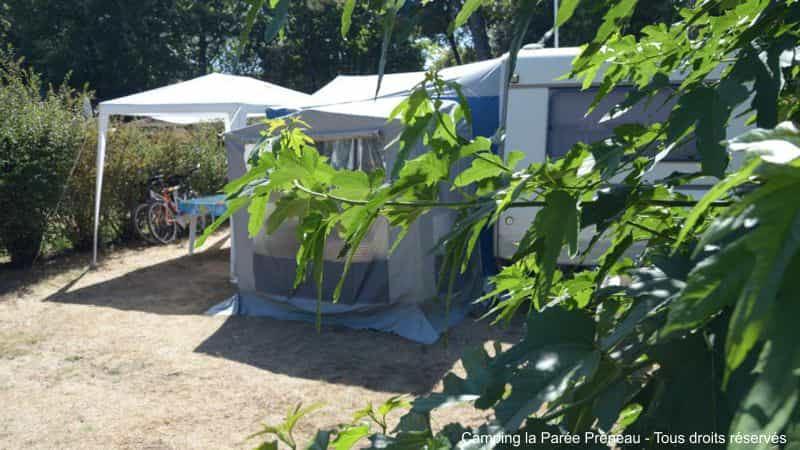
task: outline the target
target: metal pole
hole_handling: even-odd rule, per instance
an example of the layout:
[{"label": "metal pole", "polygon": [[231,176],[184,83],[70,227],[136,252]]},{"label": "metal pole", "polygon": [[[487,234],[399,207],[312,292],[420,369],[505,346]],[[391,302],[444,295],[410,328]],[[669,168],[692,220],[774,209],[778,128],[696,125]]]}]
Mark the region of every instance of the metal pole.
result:
[{"label": "metal pole", "polygon": [[554,47],[557,48],[559,47],[559,29],[557,23],[557,18],[559,5],[558,4],[558,0],[554,0],[554,9],[553,13],[554,27]]}]

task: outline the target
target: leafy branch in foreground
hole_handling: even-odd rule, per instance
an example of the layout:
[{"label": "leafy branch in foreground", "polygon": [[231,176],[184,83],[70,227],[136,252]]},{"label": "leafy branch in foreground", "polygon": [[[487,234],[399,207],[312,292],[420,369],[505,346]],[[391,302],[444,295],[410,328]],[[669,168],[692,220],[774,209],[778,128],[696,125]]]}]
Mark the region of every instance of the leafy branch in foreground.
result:
[{"label": "leafy branch in foreground", "polygon": [[[763,0],[705,1],[680,11],[678,23],[647,26],[639,38],[624,33],[624,25],[636,6],[636,0],[611,0],[595,38],[574,62],[572,74],[588,86],[602,74],[595,106],[619,84],[632,84],[633,90],[610,114],[623,117],[633,104],[652,101],[659,92],[669,92],[676,103],[665,123],[621,125],[603,142],[577,144],[562,159],[517,167],[523,154],[509,150],[503,158],[492,153],[489,138],[459,135],[459,123],[471,122],[465,101],[449,109],[445,97],[460,98],[457,87],[430,75],[392,114],[403,123],[398,161],[389,174],[334,171],[317,152],[297,122],[273,122],[280,135],[271,152],[261,152],[248,175],[228,186],[233,207],[249,207],[252,233],[272,230],[289,216],[301,221],[298,282],[308,277],[321,284],[321,246],[332,231],[345,238],[342,258],[349,258],[371,223],[381,217],[404,230],[434,207],[452,207],[460,217],[455,228],[439,243],[445,254],[443,272],[453,277],[471,256],[480,231],[496,222],[504,210],[533,204],[542,205],[512,260],[494,279],[489,316],[501,322],[523,311],[528,316],[526,337],[507,350],[468,352],[463,358],[467,376],[446,375],[442,392],[416,399],[393,432],[352,431],[333,448],[350,448],[368,436],[373,448],[503,448],[503,444],[471,441],[472,434],[500,437],[548,432],[552,435],[587,432],[620,439],[618,447],[658,447],[657,439],[635,441],[656,433],[723,435],[728,448],[765,448],[794,443],[800,438],[800,353],[797,348],[798,330],[790,324],[798,309],[796,282],[800,273],[800,215],[796,200],[800,191],[800,134],[794,124],[782,120],[794,109],[782,107],[797,74],[800,2]],[[464,402],[491,413],[491,419],[476,428],[454,423],[434,432],[430,417],[437,409]],[[652,180],[653,170],[668,153],[693,140],[700,154],[700,168]],[[749,113],[760,128],[725,142],[727,125],[738,115]],[[677,192],[679,187],[699,179],[717,181],[700,202]],[[562,272],[557,263],[564,252],[576,262],[592,261],[593,250],[602,253],[593,268]],[[558,20],[563,23],[581,2],[565,1]],[[275,211],[263,220],[268,195],[281,194]],[[459,201],[447,205],[441,201],[442,190],[457,194]],[[730,151],[747,154],[742,165],[731,164]],[[578,244],[581,231],[594,236],[586,249]],[[410,150],[421,141],[428,152],[411,158]],[[755,446],[734,436],[758,436]],[[464,170],[455,169],[465,157],[470,165]],[[675,86],[675,73],[685,74]]]}]

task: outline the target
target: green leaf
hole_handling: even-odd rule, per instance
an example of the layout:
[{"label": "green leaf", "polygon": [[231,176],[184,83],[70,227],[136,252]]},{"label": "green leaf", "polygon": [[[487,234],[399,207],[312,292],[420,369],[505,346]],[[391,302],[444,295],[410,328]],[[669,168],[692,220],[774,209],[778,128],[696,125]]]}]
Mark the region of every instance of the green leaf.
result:
[{"label": "green leaf", "polygon": [[[770,324],[768,344],[762,350],[763,369],[740,406],[731,426],[731,433],[765,436],[781,433],[791,417],[800,396],[800,372],[800,348],[797,344],[798,334],[796,320],[800,312],[800,304],[797,300],[795,287],[797,278],[800,274],[800,257],[795,257],[788,270],[780,293],[777,307],[779,312]],[[735,449],[754,448],[767,450],[776,446],[765,443],[753,446],[732,442],[729,448]]]},{"label": "green leaf", "polygon": [[673,246],[674,249],[679,248],[693,230],[695,226],[711,205],[714,202],[718,200],[724,195],[734,188],[748,181],[753,173],[760,163],[758,159],[754,159],[741,169],[731,174],[724,179],[714,185],[702,198],[689,213]]},{"label": "green leaf", "polygon": [[356,171],[348,171],[337,171],[335,178],[333,179],[333,183],[336,187],[332,193],[337,196],[343,197],[347,199],[360,200],[366,199],[370,193],[371,187],[370,181],[366,173],[360,170]]},{"label": "green leaf", "polygon": [[254,450],[277,450],[279,449],[278,445],[278,441],[273,441],[269,442],[265,442],[260,445],[259,446],[254,448]]},{"label": "green leaf", "polygon": [[561,26],[565,23],[571,18],[580,2],[580,0],[563,0],[559,7],[557,15],[556,26]]},{"label": "green leaf", "polygon": [[659,312],[679,295],[684,285],[682,281],[669,278],[659,269],[652,267],[644,267],[629,271],[632,281],[629,287],[625,288],[624,293],[635,300],[633,304],[622,319],[618,321],[612,331],[600,339],[599,345],[604,350],[610,350],[615,346],[637,330],[642,323]]},{"label": "green leaf", "polygon": [[711,88],[703,88],[699,100],[703,106],[695,130],[697,147],[700,154],[702,168],[705,173],[721,178],[723,177],[727,166],[729,158],[723,143],[726,137],[726,119],[729,114],[724,103],[717,92]]},{"label": "green leaf", "polygon": [[237,50],[237,54],[241,54],[249,41],[249,37],[257,19],[259,11],[266,4],[266,0],[247,0],[246,3],[250,4],[242,31],[239,37],[240,43]]},{"label": "green leaf", "polygon": [[546,403],[551,411],[559,402],[563,401],[567,393],[581,385],[585,380],[592,377],[600,361],[600,354],[594,346],[594,321],[582,311],[568,311],[555,307],[531,315],[527,325],[527,333],[521,342],[499,356],[493,365],[511,373],[508,382],[512,391],[496,405],[495,414],[506,431],[516,431],[527,417],[536,412]]},{"label": "green leaf", "polygon": [[[594,41],[603,41],[609,38],[615,31],[619,29],[624,21],[633,13],[637,0],[617,0],[615,4],[609,9],[603,18],[603,21],[598,30],[595,37]],[[575,0],[569,0],[570,3]]]},{"label": "green leaf", "polygon": [[420,140],[428,128],[433,122],[433,114],[425,114],[424,116],[415,119],[411,124],[407,124],[403,131],[399,137],[400,148],[397,154],[392,170],[391,179],[397,179],[406,162],[409,153]]},{"label": "green leaf", "polygon": [[483,153],[481,158],[474,159],[470,167],[459,174],[454,181],[454,186],[463,187],[484,179],[497,176],[506,172],[503,166],[502,160],[496,155],[488,153]]},{"label": "green leaf", "polygon": [[330,443],[330,447],[335,450],[349,450],[359,441],[369,435],[369,426],[365,425],[357,426],[348,427],[338,433],[335,439]]},{"label": "green leaf", "polygon": [[[264,42],[270,42],[281,32],[288,18],[290,0],[278,0],[276,5],[271,7],[273,11],[273,15],[267,25],[264,34]],[[271,5],[274,5],[274,0],[271,0]]]},{"label": "green leaf", "polygon": [[325,430],[319,430],[315,435],[314,439],[306,448],[306,450],[328,450],[329,446],[331,431]]},{"label": "green leaf", "polygon": [[[710,320],[724,307],[735,303],[736,297],[742,290],[752,269],[753,255],[744,246],[740,245],[734,249],[730,249],[722,254],[714,254],[699,262],[689,274],[687,284],[678,300],[672,303],[668,315],[668,321],[660,333],[666,335],[673,332],[694,329]],[[738,261],[735,265],[725,264],[724,259]]]},{"label": "green leaf", "polygon": [[604,282],[611,269],[630,247],[633,243],[633,235],[629,232],[618,232],[613,239],[611,245],[605,253],[601,257],[599,261],[599,268],[595,280],[597,287],[600,287]]},{"label": "green leaf", "polygon": [[526,155],[524,152],[516,151],[510,151],[506,157],[506,166],[510,168],[514,168],[520,161],[524,160]]},{"label": "green leaf", "polygon": [[464,353],[461,360],[466,372],[466,378],[461,378],[453,373],[448,373],[443,380],[443,389],[441,393],[434,393],[429,396],[415,399],[412,404],[412,412],[419,413],[428,413],[435,409],[479,400],[475,407],[486,409],[496,402],[503,395],[504,386],[498,383],[490,367],[491,359],[483,347],[477,347]]},{"label": "green leaf", "polygon": [[257,236],[263,224],[269,200],[269,195],[263,195],[261,196],[253,196],[248,207],[249,218],[248,227],[248,233],[251,239]]},{"label": "green leaf", "polygon": [[539,2],[530,0],[524,0],[518,4],[513,18],[512,31],[512,38],[509,47],[508,70],[505,85],[509,85],[516,69],[516,63],[519,51],[524,44],[525,37],[531,22],[534,16],[538,11]]},{"label": "green leaf", "polygon": [[267,234],[273,234],[288,217],[301,217],[306,214],[309,207],[309,200],[303,198],[285,197],[281,197],[275,205],[275,209],[268,217],[265,225]]},{"label": "green leaf", "polygon": [[428,152],[415,159],[408,161],[400,172],[400,177],[409,179],[413,178],[419,180],[422,185],[433,186],[438,182],[444,180],[448,177],[449,169],[449,164],[447,160],[439,159],[435,153]]},{"label": "green leaf", "polygon": [[464,158],[479,152],[484,152],[490,150],[491,146],[491,141],[487,138],[479,136],[473,140],[469,143],[461,147],[459,150],[458,158]]},{"label": "green leaf", "polygon": [[195,241],[195,248],[198,248],[202,246],[210,235],[214,233],[219,227],[223,223],[231,217],[235,213],[249,203],[249,198],[245,197],[239,197],[227,201],[227,206],[226,211],[204,230],[203,234]]},{"label": "green leaf", "polygon": [[345,0],[341,17],[341,33],[342,39],[346,38],[350,28],[351,24],[352,16],[355,6],[355,0]]},{"label": "green leaf", "polygon": [[380,405],[378,407],[377,412],[383,417],[396,409],[407,408],[412,405],[406,400],[404,395],[397,395],[392,397]]},{"label": "green leaf", "polygon": [[643,410],[643,405],[634,403],[628,405],[620,411],[619,415],[613,429],[613,433],[621,433],[635,422],[641,414]]},{"label": "green leaf", "polygon": [[800,198],[800,161],[787,165],[779,165],[765,162],[759,167],[758,176],[765,183],[730,207],[711,224],[698,245],[699,251],[709,246],[722,246],[714,263],[720,267],[706,267],[703,274],[716,274],[716,278],[708,279],[707,283],[721,283],[723,274],[746,262],[739,259],[742,251],[747,250],[752,256],[747,262],[753,264],[744,281],[745,286],[738,294],[726,342],[727,374],[738,367],[762,335],[769,322],[778,287],[791,258],[800,248],[800,204],[785,201],[790,198]]},{"label": "green leaf", "polygon": [[538,294],[536,298],[537,306],[541,305],[549,294],[556,265],[563,246],[567,244],[571,255],[575,255],[578,250],[579,223],[580,211],[577,199],[565,191],[557,190],[547,194],[545,198],[546,205],[536,214],[533,225],[529,228],[522,240],[514,257],[515,261],[531,252],[536,253],[536,260],[541,269],[537,276],[536,290]]},{"label": "green leaf", "polygon": [[472,14],[481,6],[483,0],[466,0],[463,5],[461,9],[454,20],[450,25],[448,29],[448,33],[453,33],[457,29],[464,25]]},{"label": "green leaf", "polygon": [[386,0],[388,6],[383,15],[382,25],[383,31],[381,50],[378,67],[378,81],[376,86],[375,97],[379,95],[386,64],[387,56],[396,19],[397,14],[404,4],[406,0]]},{"label": "green leaf", "polygon": [[793,123],[788,121],[780,123],[775,129],[764,129],[760,128],[754,129],[728,141],[728,145],[731,151],[743,151],[760,157],[764,160],[774,163],[787,163],[800,157],[800,132]]}]

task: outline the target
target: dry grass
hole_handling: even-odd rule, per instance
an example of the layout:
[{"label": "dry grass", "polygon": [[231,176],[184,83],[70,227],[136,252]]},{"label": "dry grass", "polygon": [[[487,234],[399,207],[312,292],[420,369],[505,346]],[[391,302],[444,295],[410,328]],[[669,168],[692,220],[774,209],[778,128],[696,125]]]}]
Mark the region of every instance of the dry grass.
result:
[{"label": "dry grass", "polygon": [[[462,371],[457,357],[466,347],[514,339],[519,330],[490,329],[483,323],[464,323],[451,332],[449,346],[415,344],[387,334],[326,327],[318,334],[311,324],[247,317],[207,317],[201,312],[235,292],[227,280],[227,250],[221,246],[225,238],[220,234],[208,249],[189,258],[182,246],[119,250],[105,259],[97,271],[86,271],[87,255],[77,255],[22,273],[0,268],[0,406],[0,448],[115,448],[148,449],[191,448],[252,448],[256,442],[242,442],[264,422],[278,422],[290,405],[323,401],[327,406],[299,424],[300,440],[309,438],[315,429],[344,422],[367,401],[380,402],[398,393],[422,394],[438,388],[437,382],[448,370]],[[465,408],[445,410],[434,418],[438,426],[454,420],[477,421],[483,413]]]}]

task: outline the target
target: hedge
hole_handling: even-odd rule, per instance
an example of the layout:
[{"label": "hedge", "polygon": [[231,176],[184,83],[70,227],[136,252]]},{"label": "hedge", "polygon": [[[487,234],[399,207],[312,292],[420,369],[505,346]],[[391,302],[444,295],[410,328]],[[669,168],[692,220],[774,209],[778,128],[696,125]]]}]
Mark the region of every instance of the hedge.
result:
[{"label": "hedge", "polygon": [[[88,90],[75,91],[64,85],[54,88],[45,86],[37,74],[23,66],[6,51],[0,49],[0,215],[0,253],[8,253],[14,266],[30,266],[41,250],[56,251],[70,248],[84,250],[91,248],[92,238],[97,128],[95,119],[87,118],[84,105],[92,95]],[[140,126],[141,121],[111,123],[109,135],[101,213],[103,242],[122,241],[132,238],[130,211],[147,194],[147,180],[156,173],[170,175],[186,173],[198,163],[201,168],[188,181],[200,193],[214,193],[222,187],[226,170],[226,160],[220,136],[221,127],[209,124],[186,127]]]}]

